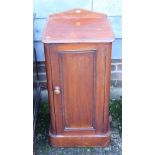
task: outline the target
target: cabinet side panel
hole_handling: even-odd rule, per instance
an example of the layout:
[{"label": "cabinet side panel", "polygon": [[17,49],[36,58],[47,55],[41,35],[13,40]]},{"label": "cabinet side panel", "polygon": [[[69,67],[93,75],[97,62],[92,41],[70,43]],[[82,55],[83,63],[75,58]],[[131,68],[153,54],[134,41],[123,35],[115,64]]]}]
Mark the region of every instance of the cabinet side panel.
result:
[{"label": "cabinet side panel", "polygon": [[105,81],[105,96],[104,111],[104,131],[105,133],[109,131],[109,106],[110,102],[109,104],[110,100],[110,83],[111,67],[111,55],[112,43],[108,43],[106,46],[106,52],[105,50],[106,54],[105,58],[106,60],[106,66]]},{"label": "cabinet side panel", "polygon": [[105,45],[101,44],[98,44],[97,49],[98,49],[97,56],[97,64],[96,69],[97,67],[96,78],[96,123],[97,121],[96,126],[96,133],[98,134],[102,134],[104,129],[104,125],[103,118],[104,113],[103,109],[105,100],[105,88],[104,90],[105,86],[105,66],[104,49]]},{"label": "cabinet side panel", "polygon": [[51,64],[50,49],[49,45],[48,44],[44,44],[45,61],[46,69],[47,84],[48,88],[48,97],[50,112],[50,121],[51,121],[50,123],[51,133],[55,134],[56,133],[55,118],[55,110],[53,98],[52,85],[52,71],[51,71],[52,69]]}]

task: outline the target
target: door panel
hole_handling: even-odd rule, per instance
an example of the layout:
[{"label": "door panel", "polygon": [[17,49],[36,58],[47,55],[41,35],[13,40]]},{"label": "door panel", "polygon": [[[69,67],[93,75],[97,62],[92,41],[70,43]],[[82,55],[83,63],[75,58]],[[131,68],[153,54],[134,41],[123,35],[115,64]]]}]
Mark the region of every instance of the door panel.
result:
[{"label": "door panel", "polygon": [[94,113],[93,109],[95,108],[94,97],[95,93],[95,83],[94,79],[95,75],[95,55],[96,51],[85,51],[73,52],[70,51],[66,52],[59,52],[59,60],[60,74],[62,97],[63,110],[62,108],[63,116],[63,120],[65,128],[89,128],[93,127],[94,117]]},{"label": "door panel", "polygon": [[[98,45],[82,45],[78,50],[79,44],[75,44],[74,46],[66,45],[64,46],[56,45],[52,47],[51,55],[51,59],[53,82],[53,87],[58,86],[61,92],[60,94],[54,94],[54,100],[56,120],[56,126],[58,135],[64,133],[69,134],[80,133],[84,133],[87,131],[92,134],[99,131],[103,128],[103,116],[104,94],[104,87],[105,83],[104,76],[104,65],[105,67],[104,52],[100,49],[104,49]],[[101,82],[99,84],[98,80]]]}]

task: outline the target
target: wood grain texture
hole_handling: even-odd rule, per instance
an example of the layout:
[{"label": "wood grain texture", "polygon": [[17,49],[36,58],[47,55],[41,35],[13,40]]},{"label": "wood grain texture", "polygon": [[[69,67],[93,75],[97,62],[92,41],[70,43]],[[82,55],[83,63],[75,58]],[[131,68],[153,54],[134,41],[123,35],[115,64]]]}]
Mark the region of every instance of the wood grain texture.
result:
[{"label": "wood grain texture", "polygon": [[55,115],[55,107],[53,99],[53,95],[52,90],[53,89],[52,78],[51,66],[50,59],[50,53],[49,46],[46,44],[44,44],[45,54],[45,59],[46,75],[47,79],[48,95],[49,104],[50,112],[50,119],[51,121],[50,126],[52,133],[52,134],[56,134],[56,127],[55,122],[56,124]]},{"label": "wood grain texture", "polygon": [[[66,13],[57,14],[50,17],[54,20],[58,20],[64,23],[62,34],[63,36],[67,31],[71,33],[67,36],[67,38],[63,38],[59,33],[59,29],[55,29],[55,33],[50,34],[51,38],[53,38],[52,34],[58,34],[57,41],[59,39],[60,43],[56,43],[51,39],[52,43],[44,43],[46,64],[46,68],[48,85],[48,90],[50,109],[51,122],[50,135],[50,141],[53,146],[63,147],[67,147],[96,146],[104,147],[108,145],[110,140],[109,127],[109,104],[110,82],[111,50],[112,42],[88,42],[90,41],[87,37],[87,44],[81,37],[83,38],[83,34],[91,39],[90,32],[86,31],[85,28],[94,27],[91,32],[98,38],[98,34],[93,32],[96,32],[97,24],[106,25],[110,31],[106,33],[112,34],[111,28],[106,23],[99,23],[105,18],[100,18],[105,16],[101,14],[93,13],[89,11],[82,10],[82,15],[86,15],[87,19],[80,15],[81,11],[76,17],[73,16],[75,9]],[[73,28],[74,26],[68,21],[73,20],[80,19],[86,26],[82,25],[79,31]],[[73,43],[75,41],[73,36],[76,32],[79,40],[80,38],[79,42]],[[69,38],[71,42],[62,44],[60,38],[61,37],[68,42],[68,38]],[[51,31],[52,22],[47,28],[47,31]],[[107,34],[103,31],[104,37]],[[65,18],[68,20],[59,20]],[[89,17],[89,23],[86,22]],[[110,39],[113,39],[112,35]]]},{"label": "wood grain texture", "polygon": [[[47,18],[43,18],[39,19],[41,18],[36,18],[34,22],[34,41],[41,41],[44,28],[47,21]],[[122,21],[122,17],[120,16],[110,16],[106,17],[110,20],[113,30],[114,34],[115,34],[115,38],[117,39],[121,39],[122,37],[122,27],[121,25]]]},{"label": "wood grain texture", "polygon": [[114,39],[114,35],[111,28],[111,25],[105,14],[103,14],[81,9],[75,9],[66,12],[52,15],[49,16],[45,29],[43,37],[43,42],[46,43],[67,43],[86,42],[112,42]]},{"label": "wood grain texture", "polygon": [[93,64],[95,63],[94,60],[95,51],[81,51],[77,52],[68,51],[64,52],[60,52],[58,53],[59,57],[60,76],[62,91],[62,97],[64,125],[65,128],[76,128],[80,127],[84,128],[93,127],[94,115],[93,117],[94,99],[94,90],[95,84],[94,80],[95,72]]},{"label": "wood grain texture", "polygon": [[77,135],[76,136],[70,135],[54,135],[50,134],[50,138],[49,140],[52,145],[52,146],[57,147],[105,147],[109,145],[110,141],[110,133],[108,132],[109,133],[102,135],[104,134],[98,135],[83,135],[85,136]]}]

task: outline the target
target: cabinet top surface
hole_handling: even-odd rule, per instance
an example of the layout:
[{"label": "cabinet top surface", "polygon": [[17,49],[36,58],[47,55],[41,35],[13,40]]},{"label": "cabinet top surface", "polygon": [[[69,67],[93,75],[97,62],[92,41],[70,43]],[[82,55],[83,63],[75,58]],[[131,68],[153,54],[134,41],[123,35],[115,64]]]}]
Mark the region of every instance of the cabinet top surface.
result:
[{"label": "cabinet top surface", "polygon": [[80,9],[75,9],[73,10],[72,10],[61,13],[50,15],[49,16],[45,27],[42,41],[45,43],[68,43],[87,42],[112,42],[114,39],[114,35],[112,29],[111,24],[105,14],[98,13],[86,10]]}]

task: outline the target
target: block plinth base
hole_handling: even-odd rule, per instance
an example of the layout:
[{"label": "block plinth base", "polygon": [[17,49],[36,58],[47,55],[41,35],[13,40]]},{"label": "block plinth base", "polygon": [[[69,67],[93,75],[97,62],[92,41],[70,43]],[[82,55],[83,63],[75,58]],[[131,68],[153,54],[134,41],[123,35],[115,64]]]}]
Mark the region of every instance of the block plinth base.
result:
[{"label": "block plinth base", "polygon": [[109,145],[110,141],[110,136],[109,132],[106,134],[102,134],[104,135],[99,134],[93,135],[54,135],[50,133],[49,136],[49,141],[51,145],[51,146],[58,147],[107,147]]}]

